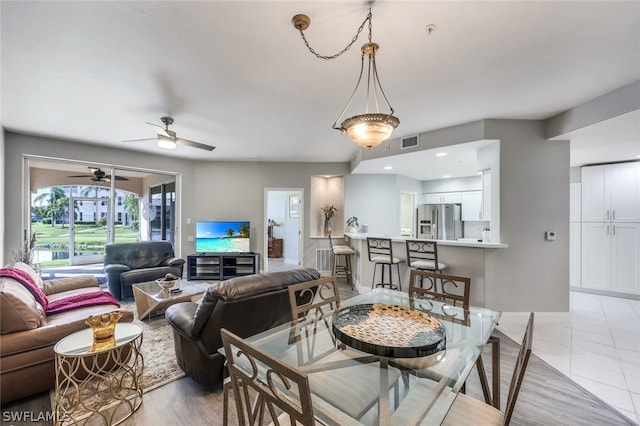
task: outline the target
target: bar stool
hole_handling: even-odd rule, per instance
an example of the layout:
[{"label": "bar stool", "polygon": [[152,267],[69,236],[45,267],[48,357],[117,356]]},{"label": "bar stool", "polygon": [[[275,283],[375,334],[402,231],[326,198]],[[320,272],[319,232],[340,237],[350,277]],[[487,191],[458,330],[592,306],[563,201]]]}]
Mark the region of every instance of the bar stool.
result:
[{"label": "bar stool", "polygon": [[417,270],[423,270],[442,273],[442,272],[449,267],[445,263],[439,262],[437,248],[437,242],[433,240],[406,240],[406,249],[408,266]]},{"label": "bar stool", "polygon": [[[332,239],[330,232],[328,236],[332,253],[332,275],[336,277],[342,276],[346,277],[348,283],[354,291],[355,287],[353,283],[351,260],[351,255],[355,255],[356,252],[350,246],[344,245],[334,245]],[[339,259],[344,259],[344,264],[340,264]]]},{"label": "bar stool", "polygon": [[[389,286],[390,289],[397,289],[402,290],[401,283],[400,269],[399,265],[405,261],[393,256],[392,241],[390,238],[381,238],[367,237],[367,244],[369,261],[374,262],[374,271],[372,281],[372,289],[374,286]],[[396,264],[398,276],[398,285],[393,284],[392,273],[392,266]],[[380,282],[375,284],[375,276],[378,265],[382,265]],[[388,282],[384,282],[385,267],[388,271]]]}]

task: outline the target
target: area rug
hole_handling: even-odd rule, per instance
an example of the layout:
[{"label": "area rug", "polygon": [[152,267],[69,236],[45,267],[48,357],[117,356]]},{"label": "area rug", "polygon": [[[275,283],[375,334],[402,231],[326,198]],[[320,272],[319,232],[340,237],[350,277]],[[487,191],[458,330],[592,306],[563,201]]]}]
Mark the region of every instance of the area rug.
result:
[{"label": "area rug", "polygon": [[[131,302],[121,302],[121,309],[134,311],[134,319],[132,323],[141,326],[143,330],[142,344],[140,351],[143,357],[144,367],[142,378],[142,388],[145,393],[185,376],[184,372],[178,367],[174,348],[172,328],[164,316],[158,316],[148,320],[142,321],[138,319],[135,303]],[[109,399],[104,395],[97,394],[92,397],[96,400],[88,405],[104,406],[104,410],[109,408]],[[55,402],[55,390],[51,390],[49,394],[52,410]],[[79,413],[77,418],[82,419],[84,415]]]}]

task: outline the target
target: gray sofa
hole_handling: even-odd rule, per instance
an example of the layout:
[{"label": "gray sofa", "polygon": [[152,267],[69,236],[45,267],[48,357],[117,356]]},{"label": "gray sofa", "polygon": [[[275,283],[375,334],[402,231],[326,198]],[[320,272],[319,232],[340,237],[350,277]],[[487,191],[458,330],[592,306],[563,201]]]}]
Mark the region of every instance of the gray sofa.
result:
[{"label": "gray sofa", "polygon": [[[192,379],[209,387],[222,382],[225,358],[217,350],[222,347],[220,329],[225,328],[244,338],[292,320],[288,291],[289,285],[317,280],[320,276],[319,272],[311,268],[300,268],[292,270],[267,274],[259,274],[233,278],[210,286],[199,303],[187,302],[175,304],[166,309],[165,315],[174,330],[174,342],[178,366]],[[298,304],[309,302],[310,295],[307,291],[304,297],[298,296]]]},{"label": "gray sofa", "polygon": [[176,258],[170,241],[140,241],[132,243],[121,243],[107,244],[105,248],[104,270],[106,275],[109,291],[118,300],[133,298],[132,284],[150,281],[164,277],[168,272],[182,278],[184,263],[184,259]]}]

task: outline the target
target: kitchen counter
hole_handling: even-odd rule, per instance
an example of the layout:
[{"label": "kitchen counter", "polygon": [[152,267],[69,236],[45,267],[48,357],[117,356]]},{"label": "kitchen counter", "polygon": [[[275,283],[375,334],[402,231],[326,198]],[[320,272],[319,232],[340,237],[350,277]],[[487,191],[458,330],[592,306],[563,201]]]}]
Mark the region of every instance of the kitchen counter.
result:
[{"label": "kitchen counter", "polygon": [[[486,243],[465,239],[456,241],[450,240],[437,240],[439,261],[448,265],[448,269],[443,273],[471,278],[470,303],[477,306],[485,306],[485,287],[486,259],[497,250],[507,249],[509,244],[497,243]],[[393,256],[404,260],[400,265],[400,277],[403,291],[407,292],[411,268],[406,265],[406,239],[421,240],[416,238],[404,237],[390,237],[380,234],[344,233],[345,238],[356,253],[353,264],[354,268],[352,275],[354,282],[361,292],[367,291],[372,287],[374,268],[374,263],[369,261],[366,237],[386,237],[392,239]],[[398,284],[398,274],[394,265],[393,270],[393,284]],[[380,281],[379,276],[381,268],[378,267],[376,282]]]},{"label": "kitchen counter", "polygon": [[[508,248],[508,244],[500,243],[495,243],[489,242],[487,243],[476,240],[469,239],[452,240],[436,240],[439,247],[444,246],[474,247],[479,248]],[[367,237],[382,237],[391,238],[393,242],[397,242],[404,243],[407,239],[416,240],[428,240],[426,239],[408,237],[389,237],[381,234],[357,233],[347,233],[343,236],[356,240],[366,240]]]}]

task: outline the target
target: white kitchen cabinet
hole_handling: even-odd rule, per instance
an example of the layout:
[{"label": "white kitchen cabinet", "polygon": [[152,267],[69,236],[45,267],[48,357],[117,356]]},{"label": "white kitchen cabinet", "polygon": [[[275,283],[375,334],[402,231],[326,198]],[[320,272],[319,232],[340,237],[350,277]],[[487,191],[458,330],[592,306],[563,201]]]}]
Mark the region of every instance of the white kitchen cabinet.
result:
[{"label": "white kitchen cabinet", "polygon": [[606,290],[621,293],[640,294],[640,223],[620,223],[603,222],[599,223],[582,223],[581,233],[582,245],[581,256],[582,260],[581,275],[582,287],[593,289]]},{"label": "white kitchen cabinet", "polygon": [[616,223],[611,226],[611,290],[616,292],[627,293],[640,294],[640,223]]},{"label": "white kitchen cabinet", "polygon": [[461,217],[462,221],[482,221],[482,191],[465,191],[461,193]]},{"label": "white kitchen cabinet", "polygon": [[581,287],[581,252],[582,248],[581,243],[581,224],[578,222],[571,222],[570,225],[570,276],[570,287]]},{"label": "white kitchen cabinet", "polygon": [[446,192],[442,193],[426,193],[424,199],[424,204],[460,204],[462,200],[461,199],[461,192]]},{"label": "white kitchen cabinet", "polygon": [[581,235],[582,244],[581,257],[581,279],[582,287],[594,289],[610,290],[610,257],[611,247],[610,236],[606,231],[610,228],[611,224],[599,223],[583,223]]},{"label": "white kitchen cabinet", "polygon": [[569,218],[570,222],[581,222],[581,183],[570,183],[570,216]]},{"label": "white kitchen cabinet", "polygon": [[621,222],[640,222],[640,162],[582,167],[581,198],[581,218],[583,222],[606,222],[610,221]]}]

